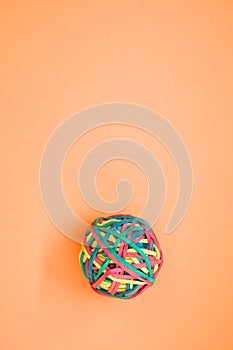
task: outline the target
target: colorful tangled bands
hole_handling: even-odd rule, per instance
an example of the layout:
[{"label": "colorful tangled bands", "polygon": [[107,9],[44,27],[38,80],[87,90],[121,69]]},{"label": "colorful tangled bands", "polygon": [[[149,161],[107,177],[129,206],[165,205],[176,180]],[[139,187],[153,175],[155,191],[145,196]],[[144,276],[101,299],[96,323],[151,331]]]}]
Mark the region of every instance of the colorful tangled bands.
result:
[{"label": "colorful tangled bands", "polygon": [[147,222],[139,218],[127,215],[116,215],[105,218],[101,217],[96,219],[92,224],[90,229],[86,232],[80,255],[80,263],[85,276],[89,281],[92,287],[98,294],[110,296],[123,299],[130,299],[142,293],[155,282],[163,262],[162,252],[157,239],[153,231]]}]

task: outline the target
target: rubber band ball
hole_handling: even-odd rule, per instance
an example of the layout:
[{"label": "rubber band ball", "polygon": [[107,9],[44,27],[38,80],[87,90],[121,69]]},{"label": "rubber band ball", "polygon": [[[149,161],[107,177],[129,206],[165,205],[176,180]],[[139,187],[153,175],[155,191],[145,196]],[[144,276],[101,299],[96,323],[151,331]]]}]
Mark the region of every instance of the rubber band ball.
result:
[{"label": "rubber band ball", "polygon": [[157,239],[152,229],[148,223],[142,219],[128,215],[114,215],[106,218],[102,217],[97,218],[91,225],[84,238],[80,255],[80,261],[81,267],[93,290],[98,294],[123,299],[130,299],[137,296],[153,285],[157,278],[163,262],[162,252]]}]

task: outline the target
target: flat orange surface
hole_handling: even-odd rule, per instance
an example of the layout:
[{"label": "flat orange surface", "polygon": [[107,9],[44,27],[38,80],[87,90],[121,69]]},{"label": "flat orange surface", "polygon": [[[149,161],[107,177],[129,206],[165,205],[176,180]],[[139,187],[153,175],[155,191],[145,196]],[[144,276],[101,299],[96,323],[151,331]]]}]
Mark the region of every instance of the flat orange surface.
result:
[{"label": "flat orange surface", "polygon": [[[86,1],[8,1],[1,3],[1,107],[1,215],[0,256],[0,344],[1,350],[78,349],[112,349],[131,350],[150,349],[171,350],[232,349],[233,302],[232,261],[233,233],[232,206],[233,150],[233,108],[232,97],[233,77],[232,60],[233,7],[231,1]],[[185,218],[176,231],[170,236],[163,233],[177,194],[177,176],[174,164],[162,145],[140,130],[120,126],[103,128],[90,132],[74,145],[64,166],[64,186],[73,209],[89,222],[99,214],[83,203],[76,180],[78,166],[88,150],[100,140],[119,136],[138,140],[152,150],[161,163],[166,174],[168,193],[165,209],[155,228],[164,256],[164,264],[157,283],[144,294],[132,300],[124,301],[101,297],[93,292],[82,274],[77,258],[80,246],[66,238],[52,225],[43,208],[39,188],[39,166],[43,148],[54,129],[69,116],[92,105],[113,101],[132,102],[152,108],[167,118],[181,134],[190,152],[194,170],[194,190],[191,205]],[[129,178],[135,186],[135,197],[126,211],[136,215],[141,211],[145,201],[146,183],[143,173],[129,162],[117,161],[110,163],[100,171],[96,182],[102,197],[111,200],[115,198],[114,184],[121,177]]]}]

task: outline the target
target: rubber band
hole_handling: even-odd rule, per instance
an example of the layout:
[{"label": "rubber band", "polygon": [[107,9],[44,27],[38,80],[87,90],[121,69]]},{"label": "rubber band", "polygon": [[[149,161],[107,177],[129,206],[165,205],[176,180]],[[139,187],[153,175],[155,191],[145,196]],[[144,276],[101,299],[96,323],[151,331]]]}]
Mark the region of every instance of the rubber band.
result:
[{"label": "rubber band", "polygon": [[89,281],[93,290],[102,295],[116,297],[114,298],[129,299],[135,297],[143,292],[156,281],[163,262],[162,252],[157,239],[149,224],[145,221],[139,218],[127,215],[116,215],[105,218],[101,217],[96,219],[92,224],[90,229],[86,233],[82,245],[82,249],[80,255],[80,263],[85,276]]}]

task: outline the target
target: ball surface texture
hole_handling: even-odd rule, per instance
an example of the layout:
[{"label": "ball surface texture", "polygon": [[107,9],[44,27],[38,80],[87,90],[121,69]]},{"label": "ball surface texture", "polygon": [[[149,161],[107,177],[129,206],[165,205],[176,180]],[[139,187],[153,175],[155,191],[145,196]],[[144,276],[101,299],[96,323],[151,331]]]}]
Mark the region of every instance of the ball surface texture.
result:
[{"label": "ball surface texture", "polygon": [[105,218],[99,217],[93,222],[90,228],[86,233],[82,245],[82,249],[80,255],[80,263],[84,274],[89,281],[91,286],[98,294],[110,296],[123,299],[130,299],[142,293],[155,282],[163,262],[162,252],[156,237],[153,231],[147,222],[139,218],[127,215],[116,215]]}]

